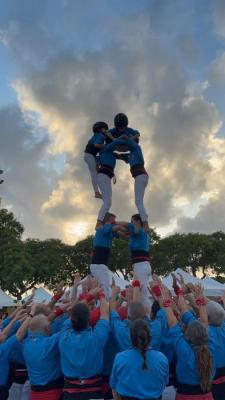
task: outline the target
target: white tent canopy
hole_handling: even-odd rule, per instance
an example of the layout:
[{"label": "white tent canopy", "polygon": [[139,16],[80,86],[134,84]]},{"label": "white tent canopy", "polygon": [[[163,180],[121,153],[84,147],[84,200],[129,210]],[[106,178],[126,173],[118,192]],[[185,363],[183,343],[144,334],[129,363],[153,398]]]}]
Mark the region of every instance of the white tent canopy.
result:
[{"label": "white tent canopy", "polygon": [[[222,295],[225,290],[225,285],[222,284],[211,278],[207,277],[202,280],[193,276],[189,274],[185,271],[180,268],[177,268],[174,272],[179,279],[179,275],[176,274],[180,273],[181,274],[183,278],[185,283],[190,283],[194,284],[201,283],[204,287],[204,294],[207,296],[211,296],[213,297]],[[173,293],[173,280],[171,275],[170,273],[167,277],[163,278],[163,282]]]},{"label": "white tent canopy", "polygon": [[220,296],[224,293],[225,289],[225,285],[219,282],[212,278],[207,277],[202,280],[204,287],[205,295],[208,296]]},{"label": "white tent canopy", "polygon": [[[35,292],[33,300],[33,303],[49,303],[52,297],[52,296],[45,288],[41,287],[40,287],[36,289]],[[23,299],[25,301],[27,301],[28,300],[30,296],[28,296]]]},{"label": "white tent canopy", "polygon": [[2,291],[2,289],[0,289],[0,308],[5,307],[10,307],[14,305],[14,302],[12,298]]}]

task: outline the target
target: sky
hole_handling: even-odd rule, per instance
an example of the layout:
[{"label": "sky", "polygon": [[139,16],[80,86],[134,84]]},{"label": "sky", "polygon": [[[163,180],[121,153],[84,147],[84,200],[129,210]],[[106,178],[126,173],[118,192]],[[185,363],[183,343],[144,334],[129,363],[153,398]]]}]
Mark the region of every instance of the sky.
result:
[{"label": "sky", "polygon": [[[102,119],[113,127],[113,118],[119,111],[128,114],[130,126],[140,131],[146,167],[150,177],[145,199],[150,224],[162,236],[177,232],[199,232],[208,233],[225,229],[225,126],[225,0],[75,0],[0,0],[0,169],[4,170],[4,184],[0,186],[1,205],[12,211],[25,227],[24,237],[47,238],[58,238],[72,244],[94,232],[95,221],[102,202],[93,197],[89,174],[83,159],[84,147],[91,136],[93,123]],[[126,164],[119,160],[116,167],[117,184],[113,186],[113,201],[111,210],[122,220],[127,220],[136,212],[133,191],[133,179]]]}]

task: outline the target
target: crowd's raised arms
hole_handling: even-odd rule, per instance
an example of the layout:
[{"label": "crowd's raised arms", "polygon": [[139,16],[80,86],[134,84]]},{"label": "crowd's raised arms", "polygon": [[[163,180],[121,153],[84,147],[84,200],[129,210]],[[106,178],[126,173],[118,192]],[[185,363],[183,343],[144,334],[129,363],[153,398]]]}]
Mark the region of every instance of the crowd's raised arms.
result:
[{"label": "crowd's raised arms", "polygon": [[121,399],[157,400],[162,399],[191,400],[189,399],[220,400],[225,399],[225,295],[218,301],[206,299],[201,285],[191,286],[174,278],[174,294],[169,291],[155,274],[149,286],[149,300],[153,301],[152,308],[147,307],[142,301],[140,280],[135,279],[125,290],[121,290],[112,282],[109,301],[95,278],[88,276],[82,280],[76,274],[74,286],[66,296],[60,283],[53,297],[49,304],[25,304],[14,311],[2,322],[0,338],[0,399],[54,400],[62,400]]}]

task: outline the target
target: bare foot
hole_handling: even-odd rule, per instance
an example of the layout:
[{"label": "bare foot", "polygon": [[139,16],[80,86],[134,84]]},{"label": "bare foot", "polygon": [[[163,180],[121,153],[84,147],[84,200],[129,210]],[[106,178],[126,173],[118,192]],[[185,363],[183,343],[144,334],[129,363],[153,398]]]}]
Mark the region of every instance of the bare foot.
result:
[{"label": "bare foot", "polygon": [[102,199],[102,194],[99,192],[95,192],[95,198]]}]

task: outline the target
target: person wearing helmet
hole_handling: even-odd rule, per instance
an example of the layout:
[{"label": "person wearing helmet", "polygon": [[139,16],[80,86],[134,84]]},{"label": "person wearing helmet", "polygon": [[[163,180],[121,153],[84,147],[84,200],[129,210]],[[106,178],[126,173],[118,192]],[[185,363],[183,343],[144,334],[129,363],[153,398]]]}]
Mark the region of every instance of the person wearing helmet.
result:
[{"label": "person wearing helmet", "polygon": [[84,160],[86,163],[90,172],[91,180],[95,195],[95,198],[102,198],[102,196],[99,189],[97,179],[97,168],[96,157],[99,150],[103,148],[108,130],[108,126],[105,122],[99,121],[94,124],[92,128],[94,134],[90,140],[89,140],[85,149],[84,156]]},{"label": "person wearing helmet", "polygon": [[[114,128],[110,129],[109,131],[114,138],[119,138],[123,135],[126,135],[127,137],[132,139],[136,141],[137,142],[139,142],[140,133],[136,130],[133,129],[129,127],[128,126],[129,123],[128,118],[124,113],[118,113],[114,118]],[[110,142],[111,138],[109,138],[111,137],[107,138],[107,142]]]}]

